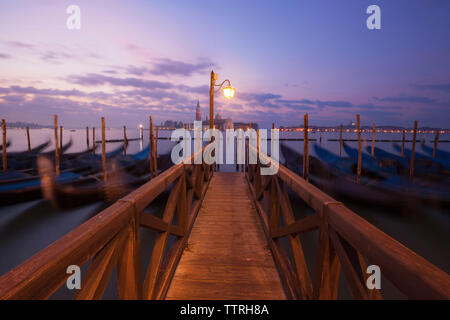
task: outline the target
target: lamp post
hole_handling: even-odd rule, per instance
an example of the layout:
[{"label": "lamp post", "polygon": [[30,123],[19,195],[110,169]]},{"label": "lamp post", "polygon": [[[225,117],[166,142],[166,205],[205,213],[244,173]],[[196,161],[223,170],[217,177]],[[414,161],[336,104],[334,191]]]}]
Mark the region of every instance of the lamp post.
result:
[{"label": "lamp post", "polygon": [[[218,79],[218,75],[216,72],[215,74],[213,70],[211,71],[210,86],[210,108],[209,113],[210,121],[209,128],[213,130],[214,124],[214,93],[220,90],[221,89],[223,89],[224,98],[231,99],[234,97],[235,93],[235,89],[231,87],[231,85],[230,80],[226,79],[221,84],[217,85],[215,84]],[[225,88],[224,85],[226,82],[227,86]],[[214,87],[218,87],[217,91]]]},{"label": "lamp post", "polygon": [[[210,108],[209,113],[210,119],[209,128],[212,130],[214,127],[214,93],[220,90],[221,89],[223,89],[223,93],[225,98],[229,99],[233,98],[235,93],[235,89],[231,87],[231,83],[228,79],[224,80],[220,85],[216,85],[216,81],[218,80],[218,74],[214,73],[213,69],[211,72],[210,85]],[[214,165],[214,170],[216,170],[216,162]],[[212,135],[210,140],[212,143],[213,139]],[[226,82],[228,86],[224,87],[224,85]],[[217,91],[214,87],[218,87]],[[216,154],[216,151],[213,152]]]}]

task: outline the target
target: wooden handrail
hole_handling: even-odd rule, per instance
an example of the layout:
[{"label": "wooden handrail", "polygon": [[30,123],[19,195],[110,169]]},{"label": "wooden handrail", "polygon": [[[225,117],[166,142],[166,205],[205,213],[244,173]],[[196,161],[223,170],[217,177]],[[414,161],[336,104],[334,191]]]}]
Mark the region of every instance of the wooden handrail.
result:
[{"label": "wooden handrail", "polygon": [[[81,290],[77,291],[76,299],[100,299],[115,265],[117,265],[119,293],[120,299],[160,299],[164,297],[170,279],[178,262],[213,172],[207,164],[187,164],[181,163],[170,168],[84,223],[33,256],[20,265],[0,277],[0,299],[47,299],[68,279],[67,267],[71,265],[81,266],[92,260],[86,278],[82,277]],[[155,267],[143,276],[141,270],[140,236],[139,232],[140,226],[158,231],[157,245],[160,238],[173,234],[177,236],[177,240],[170,246],[168,255],[163,256],[167,243],[154,248],[152,258],[149,264]],[[170,199],[176,198],[176,203],[167,203],[163,219],[153,216],[143,210],[160,194],[173,184],[177,186],[172,189]],[[174,215],[178,215],[178,225],[173,224]],[[186,183],[187,175],[193,186]],[[197,154],[191,154],[191,163]],[[202,153],[205,147],[196,153]],[[144,223],[140,224],[141,216]],[[168,211],[172,212],[166,217]],[[145,287],[143,283],[150,284]]]},{"label": "wooden handrail", "polygon": [[[345,206],[265,154],[260,153],[257,164],[247,164],[247,179],[264,226],[269,243],[280,271],[285,288],[292,298],[321,298],[332,299],[337,298],[337,290],[340,266],[342,268],[354,298],[374,299],[381,298],[380,290],[367,290],[365,282],[367,277],[364,257],[371,263],[379,266],[382,274],[410,299],[450,299],[450,279],[449,275],[365,220]],[[315,271],[314,288],[312,292],[307,289],[309,280],[303,276],[309,274],[305,262],[300,259],[295,260],[295,250],[301,250],[299,233],[306,232],[319,228],[321,235],[319,242],[317,266]],[[284,225],[279,227],[280,209],[288,214],[291,209],[286,191],[270,187],[274,185],[282,185],[291,189],[308,205],[317,213],[298,221],[284,220]],[[290,262],[278,240],[286,236],[290,239],[295,263]],[[261,162],[278,166],[278,172],[273,176],[260,176]],[[248,151],[257,152],[255,146],[247,144]],[[326,264],[318,259],[326,260]],[[259,199],[264,198],[264,203]]]}]

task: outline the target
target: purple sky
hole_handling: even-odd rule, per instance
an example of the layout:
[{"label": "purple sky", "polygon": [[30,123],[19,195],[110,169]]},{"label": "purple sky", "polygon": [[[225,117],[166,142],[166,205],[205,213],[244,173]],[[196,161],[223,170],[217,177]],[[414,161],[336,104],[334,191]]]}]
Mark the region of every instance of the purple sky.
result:
[{"label": "purple sky", "polygon": [[[337,125],[350,122],[360,113],[363,125],[390,124],[409,126],[417,119],[420,126],[450,127],[450,0],[406,0],[384,1],[347,0],[261,1],[247,0],[222,2],[197,0],[145,1],[15,1],[0,2],[0,115],[9,122],[20,121],[50,124],[54,113],[58,114],[62,124],[68,127],[98,126],[101,116],[105,116],[108,126],[147,124],[148,115],[152,115],[157,123],[169,119],[187,122],[194,120],[196,101],[200,100],[203,116],[208,112],[209,74],[212,68],[219,74],[219,81],[229,78],[237,93],[231,102],[216,94],[216,108],[223,117],[232,117],[234,121],[254,121],[267,128],[273,121],[278,125],[300,125],[306,111],[312,125]],[[381,7],[382,29],[370,31],[366,27],[366,7],[374,3]],[[81,8],[81,30],[68,30],[66,8],[73,3]]]}]

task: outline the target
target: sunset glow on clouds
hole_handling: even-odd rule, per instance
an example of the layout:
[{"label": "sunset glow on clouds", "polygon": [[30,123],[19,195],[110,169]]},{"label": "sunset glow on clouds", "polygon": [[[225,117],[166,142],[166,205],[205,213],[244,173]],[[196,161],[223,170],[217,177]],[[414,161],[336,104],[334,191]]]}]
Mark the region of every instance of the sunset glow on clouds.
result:
[{"label": "sunset glow on clouds", "polygon": [[[65,125],[76,127],[97,125],[100,117],[105,115],[109,126],[135,126],[151,114],[157,123],[169,119],[186,122],[194,120],[196,101],[200,100],[203,117],[207,114],[209,87],[209,74],[212,69],[219,74],[219,80],[229,79],[237,91],[235,100],[227,101],[216,94],[216,111],[236,121],[255,121],[262,126],[302,124],[303,113],[309,112],[312,125],[336,125],[350,122],[358,112],[364,123],[410,125],[417,118],[421,125],[450,127],[450,23],[447,17],[450,7],[449,1],[376,1],[383,11],[382,30],[370,31],[365,28],[365,9],[371,2],[358,0],[328,1],[285,1],[282,6],[278,1],[229,1],[226,6],[217,1],[182,1],[74,1],[1,1],[0,6],[1,17],[0,56],[0,114],[8,121],[24,121],[49,124],[55,112]],[[76,4],[81,8],[82,30],[68,30],[66,26],[66,6]]]}]

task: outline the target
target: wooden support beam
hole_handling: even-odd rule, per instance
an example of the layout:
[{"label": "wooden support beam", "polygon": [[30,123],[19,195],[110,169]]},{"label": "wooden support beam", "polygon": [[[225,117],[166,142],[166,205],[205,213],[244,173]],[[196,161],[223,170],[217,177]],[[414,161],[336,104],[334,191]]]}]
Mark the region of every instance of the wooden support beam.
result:
[{"label": "wooden support beam", "polygon": [[272,231],[272,238],[278,238],[293,234],[293,235],[311,231],[317,229],[320,223],[320,218],[318,214],[314,214],[304,218],[287,225],[278,228]]},{"label": "wooden support beam", "polygon": [[[117,266],[118,288],[120,299],[131,300],[142,300],[142,275],[140,238],[139,221],[139,216],[134,212],[131,220],[128,226],[127,237],[124,244],[122,253],[120,254]],[[134,205],[133,210],[135,211]]]},{"label": "wooden support beam", "polygon": [[[156,287],[157,279],[164,256],[164,252],[169,234],[170,233],[166,231],[161,233],[158,235],[153,248],[152,254],[145,277],[144,286],[144,299],[153,299],[157,289]],[[162,218],[167,224],[171,224],[173,219],[174,214],[177,204],[177,200],[180,194],[183,182],[180,177],[177,182],[173,188],[169,196]]]},{"label": "wooden support beam", "polygon": [[[291,247],[291,251],[295,262],[296,270],[299,281],[300,288],[303,299],[311,299],[313,291],[312,289],[312,285],[309,273],[306,263],[302,246],[299,235],[297,234],[289,234],[288,237]],[[281,211],[285,225],[289,225],[295,223],[295,219],[290,202],[288,196],[286,185],[284,182],[282,185],[282,189],[277,179],[274,180],[277,189],[277,193],[280,201]]]},{"label": "wooden support beam", "polygon": [[315,275],[314,280],[313,299],[337,300],[338,295],[340,268],[341,267],[335,251],[331,243],[331,240],[329,236],[329,228],[326,215],[326,206],[324,206],[324,213],[320,222],[320,227],[316,260],[314,275]]},{"label": "wooden support beam", "polygon": [[119,252],[121,252],[127,235],[126,230],[123,230],[110,241],[93,259],[86,274],[83,278],[81,289],[76,292],[74,299],[79,300],[98,300],[102,297],[107,284],[119,257]]}]

